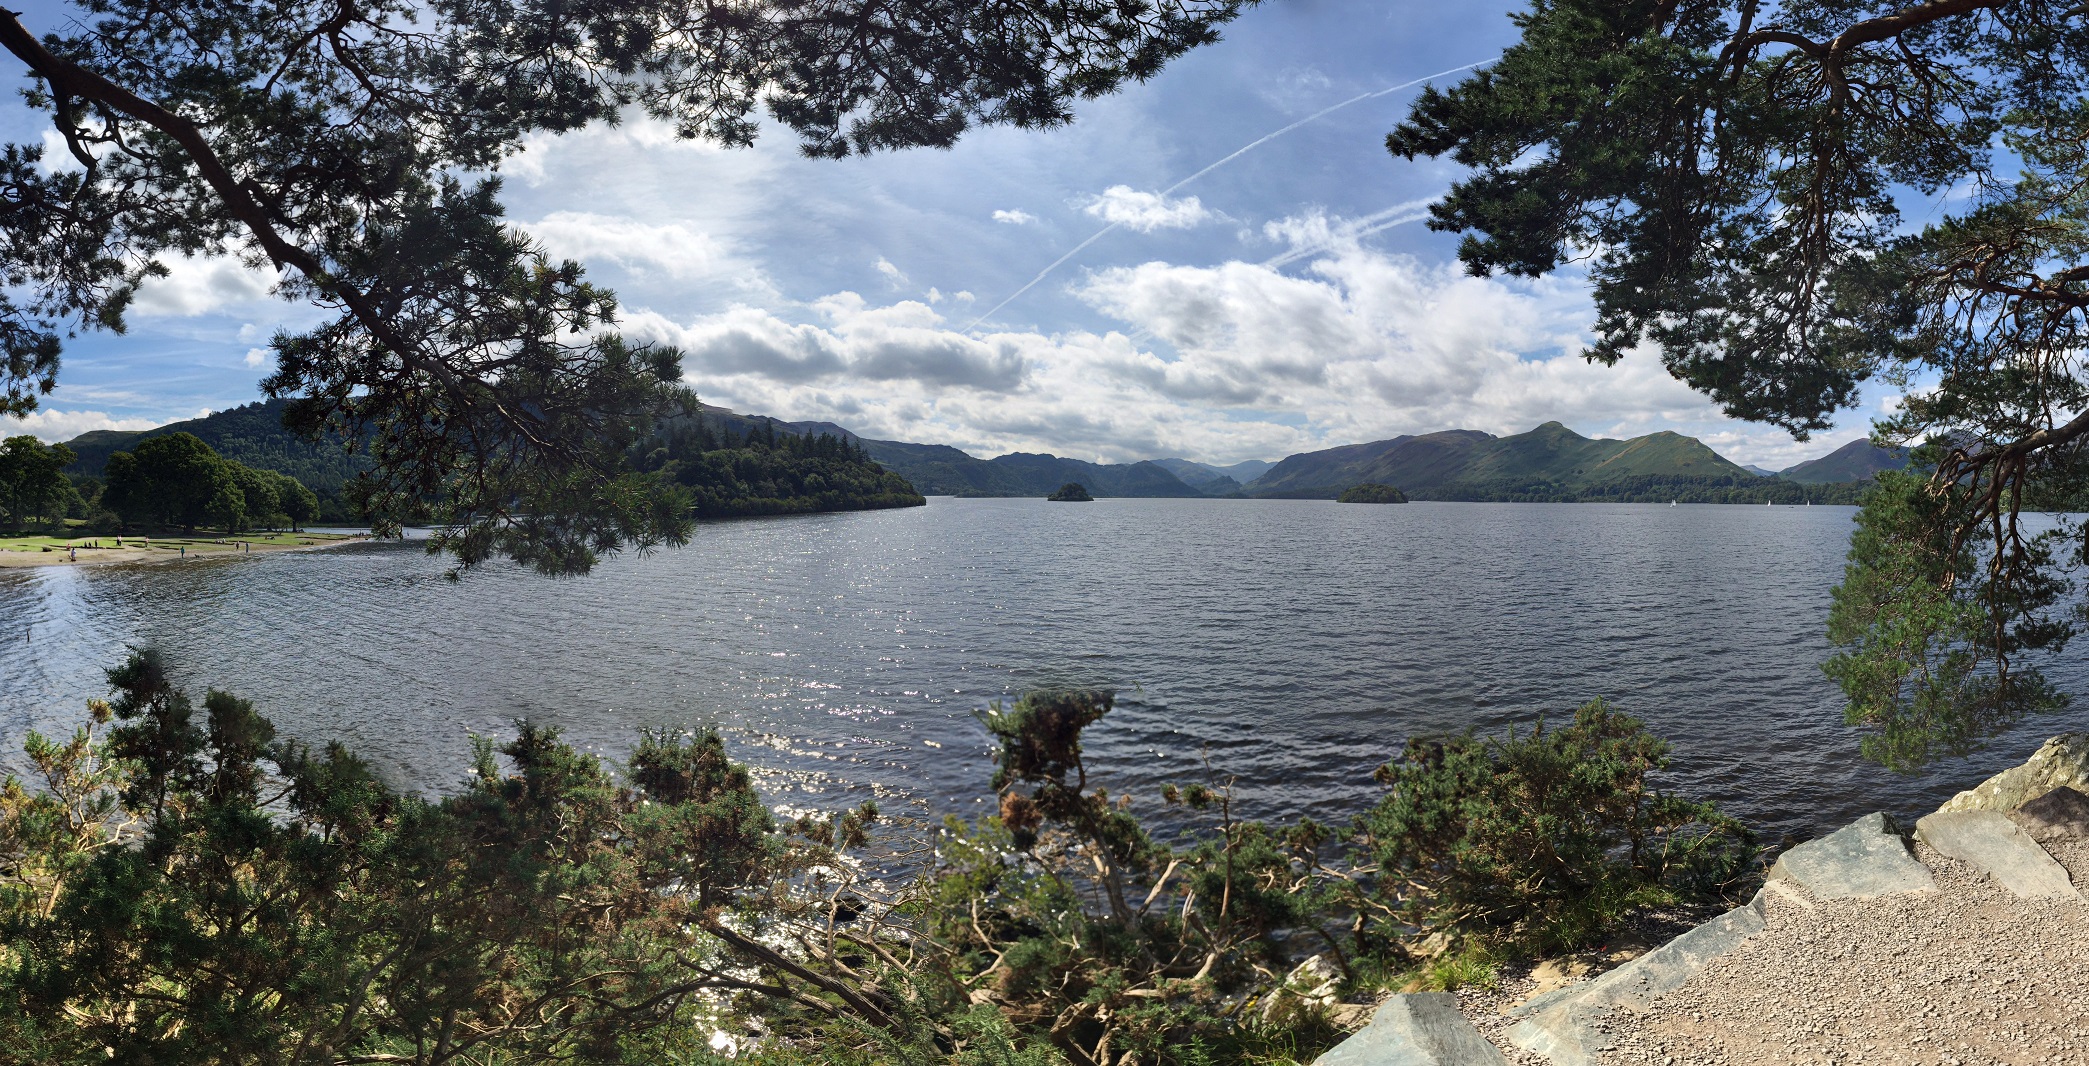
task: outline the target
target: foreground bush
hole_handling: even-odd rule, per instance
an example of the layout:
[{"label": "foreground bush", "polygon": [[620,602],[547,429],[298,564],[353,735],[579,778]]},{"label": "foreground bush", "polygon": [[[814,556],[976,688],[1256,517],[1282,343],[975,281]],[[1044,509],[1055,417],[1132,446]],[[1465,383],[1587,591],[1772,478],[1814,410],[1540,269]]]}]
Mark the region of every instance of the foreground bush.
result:
[{"label": "foreground bush", "polygon": [[69,742],[29,741],[41,788],[9,780],[0,795],[0,1042],[8,1061],[48,1063],[705,1063],[723,1051],[764,1063],[1117,1066],[1308,1061],[1341,1037],[1325,1010],[1333,995],[1407,981],[1412,941],[1440,931],[1486,944],[1569,945],[1634,909],[1714,898],[1743,865],[1746,835],[1711,811],[1646,789],[1662,748],[1634,722],[1595,703],[1556,733],[1413,748],[1382,773],[1392,793],[1347,830],[1243,821],[1221,777],[1166,788],[1168,840],[1142,825],[1133,801],[1089,781],[1080,737],[1112,709],[1107,692],[1038,692],[983,717],[996,742],[997,813],[969,824],[952,818],[914,854],[900,832],[867,864],[874,807],[783,821],[769,811],[717,736],[646,735],[620,773],[527,724],[503,747],[480,743],[474,770],[454,796],[432,801],[390,790],[338,745],[317,753],[284,740],[243,700],[212,690],[197,709],[147,653],[110,672],[115,694]]},{"label": "foreground bush", "polygon": [[1411,741],[1404,754],[1377,771],[1391,793],[1357,823],[1357,845],[1375,872],[1375,888],[1363,910],[1377,937],[1390,940],[1416,928],[1537,953],[1589,946],[1634,912],[1682,906],[1735,895],[1758,865],[1752,834],[1708,805],[1652,789],[1647,776],[1667,767],[1667,746],[1636,720],[1597,700],[1579,708],[1569,726],[1548,730],[1542,720],[1528,736]]}]

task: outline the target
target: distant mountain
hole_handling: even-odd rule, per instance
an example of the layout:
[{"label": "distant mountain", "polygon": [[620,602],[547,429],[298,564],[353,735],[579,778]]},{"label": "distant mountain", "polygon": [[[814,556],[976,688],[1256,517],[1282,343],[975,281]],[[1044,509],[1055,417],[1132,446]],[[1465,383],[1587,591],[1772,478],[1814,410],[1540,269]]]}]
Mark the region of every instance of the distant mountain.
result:
[{"label": "distant mountain", "polygon": [[1824,484],[1869,481],[1880,471],[1904,469],[1910,460],[1907,448],[1880,448],[1865,440],[1856,440],[1824,456],[1800,463],[1781,472],[1783,478],[1804,484]]},{"label": "distant mountain", "polygon": [[953,447],[858,438],[874,460],[913,483],[920,492],[931,495],[1042,497],[1069,482],[1079,482],[1097,497],[1192,498],[1208,494],[1186,483],[1159,463],[1148,461],[1131,464],[1101,464],[1037,453],[1012,453],[984,461]]},{"label": "distant mountain", "polygon": [[1224,494],[1233,492],[1260,477],[1276,464],[1268,461],[1250,460],[1223,467],[1177,458],[1152,460],[1189,484],[1209,494]]},{"label": "distant mountain", "polygon": [[706,405],[703,414],[743,435],[749,427],[772,422],[780,433],[829,433],[859,442],[876,462],[912,483],[922,494],[979,497],[1044,497],[1070,481],[1080,483],[1095,497],[1191,498],[1238,493],[1238,484],[1210,494],[1189,485],[1160,462],[1150,461],[1128,464],[1101,464],[1037,453],[1013,453],[986,460],[946,445],[932,445],[868,438],[830,422],[786,422],[766,416],[741,414]]},{"label": "distant mountain", "polygon": [[1192,487],[1207,495],[1233,495],[1242,491],[1243,481],[1223,471],[1240,467],[1253,467],[1255,476],[1272,464],[1256,461],[1240,464],[1233,468],[1222,468],[1178,458],[1170,458],[1151,461],[1167,470]]},{"label": "distant mountain", "polygon": [[1742,479],[1753,482],[1757,477],[1723,458],[1700,441],[1667,431],[1621,441],[1585,438],[1557,422],[1549,422],[1529,432],[1500,438],[1474,430],[1449,430],[1288,456],[1249,487],[1249,494],[1260,497],[1333,499],[1350,486],[1367,483],[1392,484],[1416,499],[1483,499],[1578,498],[1593,486],[1633,483],[1656,495],[1655,481],[1685,479],[1691,486]]},{"label": "distant mountain", "polygon": [[1768,477],[1777,476],[1777,472],[1760,467],[1753,464],[1741,464],[1742,469],[1762,477]]}]

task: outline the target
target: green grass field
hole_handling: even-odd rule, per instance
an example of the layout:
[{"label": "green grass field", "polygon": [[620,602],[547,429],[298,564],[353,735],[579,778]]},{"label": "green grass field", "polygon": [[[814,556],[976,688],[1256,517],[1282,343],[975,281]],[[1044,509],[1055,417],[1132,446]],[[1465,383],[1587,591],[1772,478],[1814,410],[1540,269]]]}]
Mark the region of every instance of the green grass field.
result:
[{"label": "green grass field", "polygon": [[[151,536],[125,536],[120,538],[123,548],[145,548],[177,554],[191,554],[241,551],[240,544],[251,544],[257,549],[267,547],[282,548],[312,545],[350,539],[348,534],[261,532],[225,535],[200,532],[194,535]],[[0,551],[42,552],[46,550],[57,552],[76,547],[84,549],[97,544],[104,548],[117,548],[119,538],[115,536],[60,537],[37,535],[33,536],[0,536]]]}]

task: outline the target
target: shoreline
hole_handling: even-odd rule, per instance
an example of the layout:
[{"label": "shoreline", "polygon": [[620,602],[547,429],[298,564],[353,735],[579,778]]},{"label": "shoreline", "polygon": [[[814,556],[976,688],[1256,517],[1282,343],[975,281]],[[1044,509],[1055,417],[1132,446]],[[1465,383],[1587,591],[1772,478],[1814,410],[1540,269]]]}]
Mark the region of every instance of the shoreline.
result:
[{"label": "shoreline", "polygon": [[[368,534],[322,534],[301,533],[292,535],[305,540],[299,544],[268,543],[235,538],[209,539],[181,537],[161,538],[168,542],[175,542],[175,547],[126,545],[122,547],[79,548],[79,559],[71,558],[72,544],[63,548],[53,545],[49,551],[17,549],[0,550],[0,569],[30,568],[52,566],[70,567],[124,563],[156,563],[325,549],[368,539]],[[234,549],[233,543],[250,544],[250,550]],[[179,552],[178,547],[191,548],[187,553]],[[113,540],[109,538],[77,538]]]}]

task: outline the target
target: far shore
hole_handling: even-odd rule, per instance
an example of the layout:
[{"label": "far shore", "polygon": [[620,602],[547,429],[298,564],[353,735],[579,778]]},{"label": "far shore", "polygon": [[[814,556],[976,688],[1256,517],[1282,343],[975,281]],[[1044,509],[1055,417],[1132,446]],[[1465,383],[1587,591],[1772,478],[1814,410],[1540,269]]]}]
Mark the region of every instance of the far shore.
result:
[{"label": "far shore", "polygon": [[367,533],[279,533],[213,536],[93,536],[69,538],[36,537],[0,538],[0,568],[92,565],[131,562],[161,562],[325,548],[366,539]]}]

